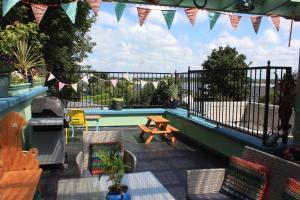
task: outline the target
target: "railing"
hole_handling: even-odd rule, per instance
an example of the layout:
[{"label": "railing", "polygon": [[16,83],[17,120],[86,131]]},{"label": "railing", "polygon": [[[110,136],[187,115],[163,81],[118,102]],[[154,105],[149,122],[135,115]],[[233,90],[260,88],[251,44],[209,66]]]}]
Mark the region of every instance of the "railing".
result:
[{"label": "railing", "polygon": [[274,67],[269,66],[265,67],[239,68],[234,69],[214,70],[201,70],[193,71],[189,70],[188,73],[178,73],[182,93],[186,94],[181,96],[180,101],[188,111],[188,115],[195,115],[212,121],[218,124],[232,128],[248,134],[263,138],[264,144],[268,132],[272,132],[277,131],[279,124],[278,110],[279,96],[275,91],[275,72],[280,80],[287,73],[291,73],[291,67]]}]

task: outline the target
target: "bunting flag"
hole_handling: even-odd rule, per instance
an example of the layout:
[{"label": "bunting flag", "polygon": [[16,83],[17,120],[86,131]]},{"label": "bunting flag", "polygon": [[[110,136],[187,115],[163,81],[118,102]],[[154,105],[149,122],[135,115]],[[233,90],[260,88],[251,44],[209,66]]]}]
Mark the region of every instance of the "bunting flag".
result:
[{"label": "bunting flag", "polygon": [[169,30],[170,30],[172,25],[173,21],[176,11],[177,10],[163,10],[161,11],[167,24]]},{"label": "bunting flag", "polygon": [[114,88],[115,86],[116,88],[117,82],[118,84],[118,79],[112,79],[111,82]]},{"label": "bunting flag", "polygon": [[97,16],[98,14],[99,8],[102,0],[87,0],[95,15]]},{"label": "bunting flag", "polygon": [[129,75],[130,74],[126,73],[125,74],[124,73],[122,77],[127,80],[129,81],[130,80]]},{"label": "bunting flag", "polygon": [[15,4],[19,2],[19,0],[3,0],[2,3],[2,16],[4,17]]},{"label": "bunting flag", "polygon": [[138,16],[139,18],[140,25],[141,27],[149,14],[150,14],[151,10],[152,9],[145,8],[137,7]]},{"label": "bunting flag", "polygon": [[61,6],[72,22],[74,25],[75,23],[76,16],[77,6],[77,1],[72,1],[74,2],[66,3],[61,4]]},{"label": "bunting flag", "polygon": [[208,17],[209,17],[210,25],[210,29],[212,30],[216,23],[220,15],[220,13],[216,12],[209,12]]},{"label": "bunting flag", "polygon": [[153,85],[156,90],[158,86],[158,82],[152,82]]},{"label": "bunting flag", "polygon": [[37,24],[41,24],[40,23],[48,7],[46,4],[31,4],[31,6],[33,13],[35,17],[35,20]]},{"label": "bunting flag", "polygon": [[59,85],[59,91],[61,91],[64,87],[66,84],[64,83],[60,82],[58,83]]},{"label": "bunting flag", "polygon": [[239,24],[241,17],[241,16],[236,15],[232,15],[230,14],[229,16],[231,24],[233,28],[237,28]]},{"label": "bunting flag", "polygon": [[141,85],[141,88],[145,88],[144,87],[147,83],[147,82],[142,80],[140,81]]},{"label": "bunting flag", "polygon": [[198,10],[197,8],[189,8],[185,9],[185,12],[191,24],[193,25],[195,24]]},{"label": "bunting flag", "polygon": [[124,3],[120,3],[118,2],[115,7],[115,12],[118,23],[119,22],[121,18],[126,7],[126,4]]},{"label": "bunting flag", "polygon": [[263,16],[252,16],[251,19],[254,30],[256,34],[257,34],[257,33],[259,29],[262,17]]},{"label": "bunting flag", "polygon": [[56,78],[55,77],[51,72],[47,80],[48,81],[49,81]]},{"label": "bunting flag", "polygon": [[78,86],[78,84],[76,83],[72,84],[71,83],[71,87],[77,92]]},{"label": "bunting flag", "polygon": [[81,80],[86,83],[90,83],[88,81],[88,77],[85,75]]},{"label": "bunting flag", "polygon": [[271,16],[271,18],[272,22],[275,27],[278,32],[280,28],[280,16]]}]

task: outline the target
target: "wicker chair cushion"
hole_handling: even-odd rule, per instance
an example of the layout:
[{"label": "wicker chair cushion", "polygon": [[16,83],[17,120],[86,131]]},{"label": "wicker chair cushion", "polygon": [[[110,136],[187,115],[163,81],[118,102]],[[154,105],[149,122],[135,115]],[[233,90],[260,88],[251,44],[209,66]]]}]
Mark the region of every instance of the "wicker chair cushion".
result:
[{"label": "wicker chair cushion", "polygon": [[245,200],[243,199],[254,200],[262,200],[266,192],[267,187],[268,183],[268,178],[269,170],[265,166],[245,160],[239,158],[231,155],[229,167],[226,171],[226,173],[222,187],[220,192],[234,199],[238,199]]},{"label": "wicker chair cushion", "polygon": [[124,152],[124,150],[120,142],[109,142],[105,143],[94,143],[90,144],[90,154],[89,159],[90,157],[89,164],[89,168],[92,175],[98,175],[102,173],[103,173],[103,171],[101,167],[101,162],[102,162],[99,156],[99,152],[103,151],[116,152],[120,153],[120,154],[123,158]]},{"label": "wicker chair cushion", "polygon": [[300,182],[294,179],[290,178],[288,179],[288,183],[284,193],[283,194],[283,200],[299,200],[300,198]]},{"label": "wicker chair cushion", "polygon": [[187,199],[190,200],[232,200],[232,198],[228,197],[221,193],[207,193],[205,194],[199,194],[189,195]]}]

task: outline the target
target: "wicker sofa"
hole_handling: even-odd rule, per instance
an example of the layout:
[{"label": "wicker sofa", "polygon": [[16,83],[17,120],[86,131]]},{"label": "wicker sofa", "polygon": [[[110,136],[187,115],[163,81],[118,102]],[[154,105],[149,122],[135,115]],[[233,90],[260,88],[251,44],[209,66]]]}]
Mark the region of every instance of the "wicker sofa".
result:
[{"label": "wicker sofa", "polygon": [[[294,163],[255,149],[250,147],[246,146],[242,154],[241,158],[244,159],[261,164],[268,167],[270,171],[270,177],[268,191],[267,195],[267,199],[272,200],[278,200],[282,199],[282,194],[284,191],[289,177],[300,179],[300,165]],[[221,169],[213,169],[191,170],[187,170],[187,191],[188,199],[209,199],[226,200],[231,198],[219,193],[222,186],[225,175],[226,169],[219,168]]]}]

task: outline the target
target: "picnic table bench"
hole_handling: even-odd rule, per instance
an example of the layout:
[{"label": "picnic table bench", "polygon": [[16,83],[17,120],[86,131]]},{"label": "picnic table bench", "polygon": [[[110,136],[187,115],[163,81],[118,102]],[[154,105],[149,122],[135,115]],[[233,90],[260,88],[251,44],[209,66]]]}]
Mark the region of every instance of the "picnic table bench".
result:
[{"label": "picnic table bench", "polygon": [[[174,143],[175,143],[176,139],[173,134],[173,132],[178,132],[179,130],[169,124],[169,120],[166,119],[161,116],[147,116],[148,120],[146,124],[139,125],[139,128],[142,130],[140,136],[142,139],[144,136],[144,134],[150,134],[145,143],[146,144],[150,144],[156,134],[160,134],[165,136],[165,137],[169,139]],[[155,128],[152,128],[150,127],[152,120],[155,124]]]},{"label": "picnic table bench", "polygon": [[8,114],[4,119],[0,120],[1,127],[0,128],[0,200],[29,200],[33,199],[35,193],[37,188],[42,171],[39,167],[39,163],[37,159],[38,151],[35,147],[26,152],[22,152],[22,129],[26,122],[18,113],[13,112]]}]

